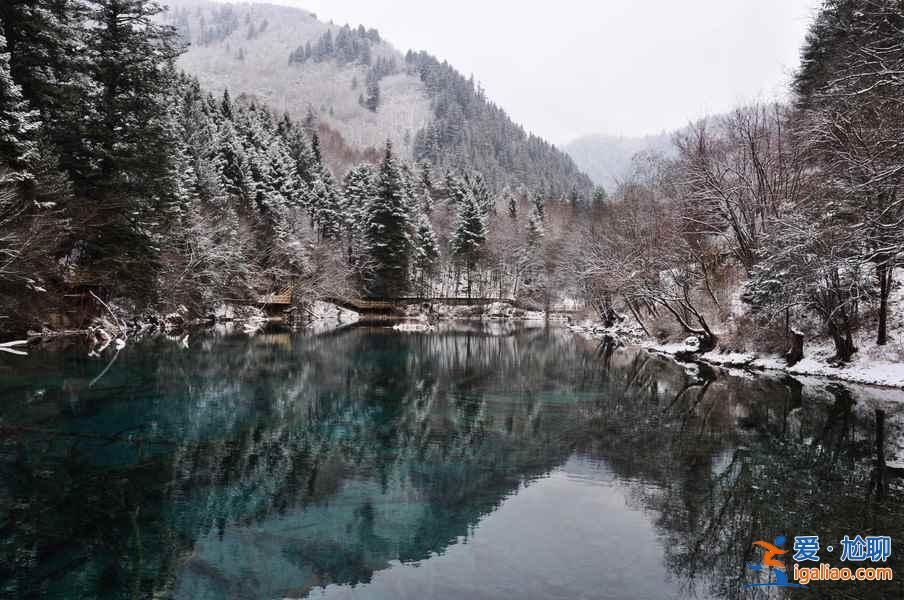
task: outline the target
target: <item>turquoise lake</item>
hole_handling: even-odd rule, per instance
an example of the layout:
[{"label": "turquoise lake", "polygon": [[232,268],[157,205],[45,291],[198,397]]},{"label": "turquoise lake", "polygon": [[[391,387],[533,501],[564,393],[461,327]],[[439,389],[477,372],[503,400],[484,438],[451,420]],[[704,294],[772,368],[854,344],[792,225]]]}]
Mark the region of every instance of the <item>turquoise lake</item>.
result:
[{"label": "turquoise lake", "polygon": [[[250,337],[222,332],[193,333],[187,340],[153,338],[90,358],[81,342],[31,350],[29,357],[0,356],[0,597],[66,599],[455,599],[904,598],[904,485],[891,475],[877,476],[877,412],[885,416],[881,442],[891,462],[904,429],[904,404],[895,392],[684,365],[640,350],[584,340],[562,328],[495,326],[464,323],[424,334],[361,326],[317,335],[274,330]],[[893,582],[813,582],[808,589],[744,588],[762,577],[745,566],[762,558],[753,541],[816,534],[836,551],[822,551],[822,561],[840,566],[840,538],[857,534],[892,536]]]}]

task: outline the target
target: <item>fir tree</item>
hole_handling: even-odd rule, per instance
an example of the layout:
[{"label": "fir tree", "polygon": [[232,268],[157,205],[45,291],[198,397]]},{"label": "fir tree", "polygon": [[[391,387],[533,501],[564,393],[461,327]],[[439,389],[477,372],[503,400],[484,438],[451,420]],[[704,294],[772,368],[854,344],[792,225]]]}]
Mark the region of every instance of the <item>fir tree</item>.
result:
[{"label": "fir tree", "polygon": [[361,258],[365,250],[369,207],[375,192],[373,171],[370,165],[363,164],[350,169],[343,180],[344,212],[346,228],[347,258],[349,264],[357,267],[362,264]]},{"label": "fir tree", "polygon": [[233,120],[233,106],[228,89],[225,89],[223,95],[220,106],[221,112],[224,118],[228,120]]},{"label": "fir tree", "polygon": [[576,208],[580,206],[581,200],[580,195],[576,186],[577,185],[573,185],[569,193],[568,198],[570,204],[572,208]]},{"label": "fir tree", "polygon": [[434,186],[432,178],[432,164],[426,161],[421,161],[418,166],[419,170],[419,185],[421,193],[429,194],[431,198],[434,193]]},{"label": "fir tree", "polygon": [[533,211],[532,216],[535,215],[541,225],[545,222],[545,202],[542,195],[538,193],[534,193],[532,197]]},{"label": "fir tree", "polygon": [[409,265],[412,234],[412,219],[409,199],[405,197],[405,187],[397,161],[392,152],[392,144],[387,142],[384,158],[378,171],[375,195],[368,208],[368,216],[366,240],[370,257],[373,264],[373,280],[370,286],[370,292],[377,296],[396,296],[404,294],[408,288]]},{"label": "fir tree", "polygon": [[346,200],[346,210],[350,223],[363,231],[367,218],[369,207],[375,194],[374,175],[369,165],[360,165],[351,169],[346,175],[344,181],[344,193]]},{"label": "fir tree", "polygon": [[249,161],[243,144],[231,120],[224,120],[221,125],[219,135],[219,147],[218,154],[221,161],[227,191],[246,202],[250,202],[254,198],[255,186]]},{"label": "fir tree", "polygon": [[316,131],[313,131],[311,135],[311,150],[313,158],[313,163],[312,168],[319,169],[323,163],[323,159],[321,151],[319,136]]},{"label": "fir tree", "polygon": [[86,148],[83,126],[93,116],[96,85],[88,76],[92,58],[86,50],[86,5],[78,0],[29,0],[0,2],[0,32],[6,36],[6,50],[12,57],[9,67],[13,79],[20,87],[23,98],[41,116],[42,134],[54,147],[53,154],[59,156],[59,166],[75,177],[86,171],[92,158]]},{"label": "fir tree", "polygon": [[285,115],[279,125],[279,133],[288,145],[290,154],[294,161],[297,174],[306,185],[311,186],[319,173],[320,164],[311,145],[308,141],[304,130],[295,126],[287,114]]},{"label": "fir tree", "polygon": [[434,273],[435,266],[439,257],[439,247],[435,233],[427,215],[420,213],[417,218],[414,234],[413,245],[413,265],[416,271],[417,286],[419,295],[423,296],[429,293],[428,284]]},{"label": "fir tree", "polygon": [[533,251],[538,248],[545,234],[544,227],[544,220],[541,210],[535,205],[528,220],[527,229],[527,245],[529,250]]},{"label": "fir tree", "polygon": [[467,278],[467,293],[470,298],[472,285],[471,274],[481,255],[487,235],[487,216],[485,208],[474,195],[471,190],[466,190],[464,197],[458,203],[458,209],[456,225],[451,242],[451,250],[453,255],[466,266]]},{"label": "fir tree", "polygon": [[493,210],[493,203],[491,194],[485,178],[480,172],[472,172],[466,177],[465,182],[473,194],[476,202],[483,212],[487,213]]},{"label": "fir tree", "polygon": [[365,105],[371,112],[376,112],[380,103],[380,91],[379,80],[374,77],[368,77],[366,85],[366,94],[364,100]]},{"label": "fir tree", "polygon": [[444,186],[446,191],[446,195],[449,202],[454,205],[458,205],[466,200],[470,192],[466,183],[453,175],[451,172],[447,172],[445,176],[445,181]]},{"label": "fir tree", "polygon": [[169,165],[171,139],[168,130],[166,95],[173,84],[174,72],[169,66],[176,55],[174,30],[157,22],[154,18],[161,10],[156,3],[145,0],[90,0],[92,26],[89,31],[90,73],[98,87],[94,101],[97,110],[86,131],[86,139],[97,165],[87,183],[90,189],[101,194],[130,192],[150,195],[162,191],[167,181],[166,175]]},{"label": "fir tree", "polygon": [[593,191],[592,198],[594,204],[599,205],[605,203],[608,199],[608,195],[605,189],[601,186],[596,186]]},{"label": "fir tree", "polygon": [[503,196],[506,200],[507,211],[509,218],[513,221],[517,220],[518,214],[518,205],[516,197],[507,189]]},{"label": "fir tree", "polygon": [[[5,50],[5,39],[0,32],[0,161],[11,168],[17,179],[28,179],[33,176],[28,169],[37,156],[37,144],[35,138],[39,125],[37,111],[31,110],[22,95],[21,89],[12,78],[9,62],[9,55]],[[11,178],[9,174],[0,174],[0,181]]]},{"label": "fir tree", "polygon": [[325,169],[323,174],[315,182],[311,191],[312,205],[316,207],[316,221],[321,239],[334,241],[339,239],[347,228],[347,213],[345,200],[336,187],[330,172]]}]

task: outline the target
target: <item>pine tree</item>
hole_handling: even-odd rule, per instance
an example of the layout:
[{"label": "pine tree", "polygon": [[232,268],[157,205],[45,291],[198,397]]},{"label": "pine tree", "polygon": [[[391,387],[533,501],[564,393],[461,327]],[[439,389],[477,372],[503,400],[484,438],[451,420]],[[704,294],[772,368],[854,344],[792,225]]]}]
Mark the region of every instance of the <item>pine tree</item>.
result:
[{"label": "pine tree", "polygon": [[487,213],[491,212],[494,208],[491,194],[485,178],[480,172],[472,172],[466,177],[465,181],[473,194],[476,201],[481,210]]},{"label": "pine tree", "polygon": [[34,176],[28,169],[37,157],[37,144],[35,138],[39,125],[37,111],[31,110],[22,95],[21,89],[13,79],[10,70],[9,55],[6,51],[5,39],[0,32],[0,163],[4,163],[12,170],[14,174],[0,174],[0,182],[11,178],[22,179],[29,179]]},{"label": "pine tree", "polygon": [[351,169],[346,175],[344,181],[344,193],[346,200],[346,209],[349,222],[364,232],[369,206],[375,194],[374,173],[369,165],[360,165]]},{"label": "pine tree", "polygon": [[432,178],[432,164],[426,161],[422,161],[418,166],[419,170],[419,182],[420,192],[428,194],[432,197],[434,193],[434,186]]},{"label": "pine tree", "polygon": [[161,192],[169,166],[171,140],[169,134],[166,95],[172,86],[175,73],[170,67],[176,55],[174,29],[159,24],[154,18],[162,9],[150,0],[91,0],[89,5],[92,10],[88,49],[91,57],[90,74],[98,87],[94,100],[97,112],[90,121],[85,134],[89,149],[97,162],[86,183],[90,191],[101,195],[126,193],[151,195]]},{"label": "pine tree", "polygon": [[313,158],[313,162],[312,169],[319,169],[323,164],[323,159],[321,151],[319,136],[317,132],[313,131],[311,134],[311,151]]},{"label": "pine tree", "polygon": [[220,109],[222,114],[224,118],[231,121],[234,117],[233,112],[233,106],[228,89],[225,89],[223,95],[220,105]]},{"label": "pine tree", "polygon": [[466,189],[465,196],[458,204],[457,220],[451,243],[452,255],[465,264],[467,276],[467,295],[471,297],[472,280],[471,276],[473,269],[480,258],[487,235],[487,215],[485,207],[475,197],[473,191]]},{"label": "pine tree", "polygon": [[366,239],[369,207],[375,193],[373,170],[370,165],[362,164],[350,169],[343,181],[344,211],[346,230],[346,248],[348,264],[353,266],[356,270],[363,265],[362,258],[366,251]]},{"label": "pine tree", "polygon": [[13,79],[20,87],[23,98],[40,116],[43,137],[53,144],[53,154],[58,155],[61,168],[76,176],[87,168],[90,158],[84,144],[83,123],[90,119],[94,111],[92,100],[95,96],[96,85],[89,78],[90,57],[85,48],[85,6],[79,0],[21,0],[0,3],[0,33],[6,34],[6,51],[12,56],[9,67]]},{"label": "pine tree", "polygon": [[409,267],[412,233],[412,218],[410,210],[411,203],[405,196],[405,188],[400,169],[393,153],[391,143],[387,142],[384,158],[378,171],[375,195],[368,208],[366,240],[370,258],[373,264],[373,280],[369,286],[371,294],[378,296],[396,296],[404,294],[408,288]]},{"label": "pine tree", "polygon": [[338,241],[347,228],[347,211],[345,199],[336,188],[334,181],[328,170],[324,169],[323,174],[315,182],[311,191],[312,200],[311,204],[315,207],[318,232],[322,240]]},{"label": "pine tree", "polygon": [[369,76],[366,83],[365,105],[371,112],[376,112],[380,104],[380,91],[379,80],[375,77],[371,77]]},{"label": "pine tree", "polygon": [[222,166],[227,191],[247,203],[251,202],[255,197],[256,187],[245,148],[232,120],[224,120],[221,124],[219,135],[219,149],[218,153]]},{"label": "pine tree", "polygon": [[544,227],[544,219],[540,208],[535,205],[528,220],[527,231],[527,247],[532,251],[537,249],[540,245],[545,234]]},{"label": "pine tree", "polygon": [[518,214],[518,204],[515,195],[507,187],[503,193],[502,197],[505,203],[509,218],[513,221],[517,220]]},{"label": "pine tree", "polygon": [[170,189],[170,201],[166,209],[166,216],[172,224],[177,226],[175,230],[170,228],[165,229],[166,235],[171,235],[175,232],[180,232],[189,225],[186,221],[191,211],[195,209],[200,200],[197,184],[198,180],[189,149],[183,140],[179,140],[174,144],[170,178],[173,183]]},{"label": "pine tree", "polygon": [[428,216],[420,212],[417,217],[413,241],[413,248],[414,256],[413,265],[416,271],[417,284],[419,296],[425,296],[429,292],[427,284],[433,276],[436,263],[439,257],[439,247],[436,236]]},{"label": "pine tree", "polygon": [[568,199],[570,204],[573,208],[578,208],[581,202],[581,198],[576,185],[573,185],[569,193]]},{"label": "pine tree", "polygon": [[284,115],[279,127],[279,133],[288,145],[290,154],[295,163],[296,171],[301,180],[308,186],[312,185],[319,172],[320,164],[307,138],[304,130],[298,127],[290,120],[288,115]]},{"label": "pine tree", "polygon": [[535,215],[541,225],[545,222],[545,202],[541,194],[535,193],[532,197],[533,211],[532,215]]},{"label": "pine tree", "polygon": [[598,206],[604,203],[608,200],[608,195],[605,189],[601,186],[596,186],[593,191],[592,198],[594,204]]},{"label": "pine tree", "polygon": [[466,201],[469,194],[474,195],[468,188],[468,184],[457,177],[448,171],[445,176],[445,181],[444,185],[449,203],[456,206]]},{"label": "pine tree", "polygon": [[196,186],[200,200],[209,205],[224,208],[227,198],[223,156],[220,153],[220,134],[216,120],[221,119],[219,109],[211,96],[203,96],[198,80],[186,80],[180,82],[185,91],[180,96],[181,102],[174,109],[175,117],[181,125],[183,133],[183,139],[194,162],[196,175]]}]

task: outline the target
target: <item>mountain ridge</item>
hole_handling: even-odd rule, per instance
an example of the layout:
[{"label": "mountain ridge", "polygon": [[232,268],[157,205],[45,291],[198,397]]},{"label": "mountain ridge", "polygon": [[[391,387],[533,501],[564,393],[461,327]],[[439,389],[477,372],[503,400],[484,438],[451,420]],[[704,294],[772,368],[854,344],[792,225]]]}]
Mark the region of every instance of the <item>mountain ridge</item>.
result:
[{"label": "mountain ridge", "polygon": [[643,136],[624,136],[601,133],[583,135],[562,146],[562,150],[569,155],[582,171],[589,175],[596,184],[605,188],[609,193],[613,193],[621,181],[630,175],[633,157],[638,153],[648,151],[669,155],[674,152],[672,145],[673,132],[664,132]]},{"label": "mountain ridge", "polygon": [[246,95],[267,105],[276,112],[287,112],[294,119],[332,130],[337,147],[324,146],[324,156],[337,173],[347,170],[360,155],[369,156],[389,138],[403,159],[413,162],[427,161],[444,170],[480,170],[494,189],[523,187],[550,197],[561,197],[574,192],[589,198],[593,183],[565,152],[511,120],[504,110],[485,97],[482,90],[448,63],[422,51],[403,54],[373,30],[321,22],[314,13],[297,8],[261,3],[224,4],[203,0],[171,0],[164,20],[178,30],[188,44],[177,65],[215,94],[227,89],[235,96]]}]

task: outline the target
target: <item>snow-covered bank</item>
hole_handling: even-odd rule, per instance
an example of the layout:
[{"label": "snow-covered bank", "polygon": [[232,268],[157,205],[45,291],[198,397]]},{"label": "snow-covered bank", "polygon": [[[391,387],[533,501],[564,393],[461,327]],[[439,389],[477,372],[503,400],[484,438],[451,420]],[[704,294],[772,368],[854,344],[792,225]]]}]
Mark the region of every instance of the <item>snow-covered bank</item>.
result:
[{"label": "snow-covered bank", "polygon": [[506,302],[499,301],[487,304],[466,306],[457,306],[442,304],[431,304],[423,305],[413,304],[406,307],[405,316],[410,317],[432,319],[447,319],[528,320],[535,321],[545,319],[545,314],[541,311],[533,311],[520,308]]},{"label": "snow-covered bank", "polygon": [[305,320],[306,321],[305,329],[314,333],[322,333],[357,323],[361,318],[359,313],[324,301],[315,301],[306,311]]},{"label": "snow-covered bank", "polygon": [[[752,352],[724,352],[717,349],[710,352],[695,354],[694,359],[716,366],[764,371],[777,371],[799,376],[813,376],[860,384],[904,389],[904,362],[895,359],[900,349],[892,346],[883,352],[869,346],[867,340],[860,340],[861,346],[868,349],[857,353],[850,362],[841,365],[833,363],[834,349],[830,341],[810,341],[805,347],[804,359],[793,365],[788,365],[783,357]],[[571,330],[594,339],[609,336],[617,338],[628,344],[637,345],[648,350],[673,356],[685,353],[695,353],[697,349],[692,340],[675,343],[660,343],[650,339],[638,328],[622,324],[607,328],[597,323],[586,322],[568,326]]]}]

